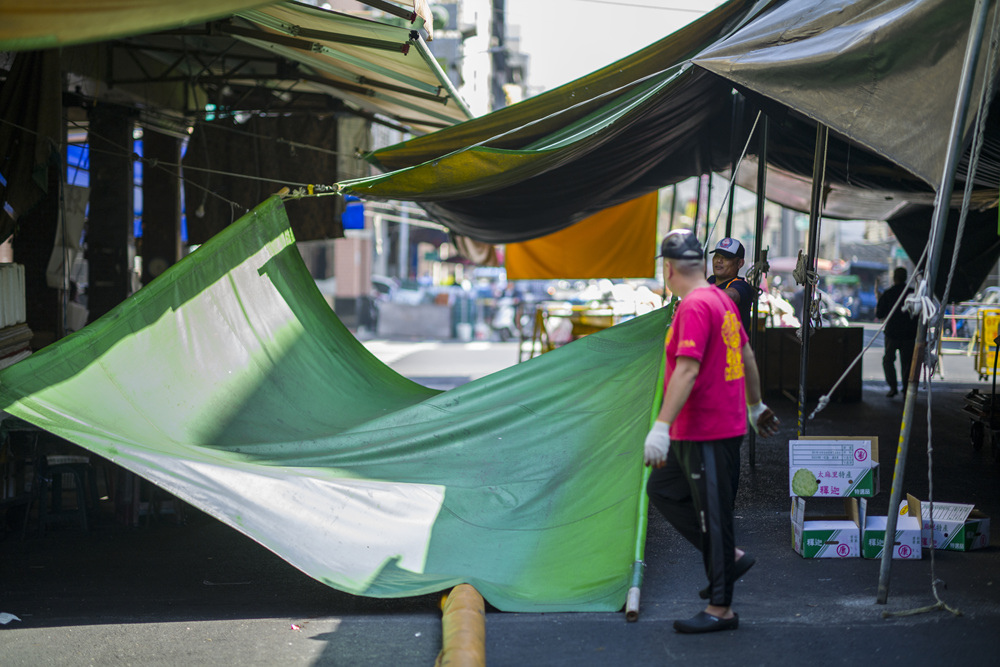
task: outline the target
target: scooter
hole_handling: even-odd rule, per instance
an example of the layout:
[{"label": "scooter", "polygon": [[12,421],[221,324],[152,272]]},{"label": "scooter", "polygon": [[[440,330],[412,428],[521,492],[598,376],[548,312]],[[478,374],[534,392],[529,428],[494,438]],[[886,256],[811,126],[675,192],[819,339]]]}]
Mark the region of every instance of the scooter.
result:
[{"label": "scooter", "polygon": [[497,299],[494,313],[490,323],[491,329],[499,336],[500,340],[505,342],[519,337],[527,316],[520,313],[519,300],[514,297],[505,296]]}]

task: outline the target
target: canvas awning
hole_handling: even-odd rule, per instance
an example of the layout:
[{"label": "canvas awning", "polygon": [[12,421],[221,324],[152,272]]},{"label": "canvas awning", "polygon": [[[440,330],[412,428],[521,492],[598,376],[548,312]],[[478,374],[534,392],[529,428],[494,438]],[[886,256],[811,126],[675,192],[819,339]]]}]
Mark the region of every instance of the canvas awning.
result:
[{"label": "canvas awning", "polygon": [[423,19],[416,19],[411,27],[402,27],[329,11],[294,2],[285,2],[238,12],[238,17],[247,23],[235,22],[219,27],[223,33],[302,65],[303,69],[297,88],[327,91],[364,109],[389,116],[420,131],[445,127],[470,119],[473,115],[431,53],[417,29],[423,26]]},{"label": "canvas awning", "polygon": [[[151,104],[169,111],[191,111],[187,106],[207,101],[209,95],[197,91],[237,88],[270,89],[277,96],[319,95],[343,100],[365,112],[382,115],[419,134],[470,119],[473,115],[430,52],[420,32],[425,22],[409,1],[411,21],[399,26],[299,3],[234,0],[208,3],[189,0],[151,0],[80,3],[63,0],[13,1],[0,5],[0,50],[20,51],[78,45],[64,54],[66,64],[83,63],[80,74],[89,74],[95,53],[80,46],[104,41],[111,49],[108,87],[134,92],[135,97],[153,90]],[[183,89],[184,94],[165,92],[165,88]],[[427,16],[423,1],[417,6]],[[116,50],[126,57],[115,58]]]}]

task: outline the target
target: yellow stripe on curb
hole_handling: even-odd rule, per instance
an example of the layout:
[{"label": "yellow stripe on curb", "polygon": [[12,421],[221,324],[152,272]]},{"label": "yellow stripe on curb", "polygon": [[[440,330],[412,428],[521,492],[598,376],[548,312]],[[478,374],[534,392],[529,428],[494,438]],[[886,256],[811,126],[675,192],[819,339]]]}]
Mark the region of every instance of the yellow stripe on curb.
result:
[{"label": "yellow stripe on curb", "polygon": [[441,598],[442,620],[442,649],[436,658],[435,667],[485,667],[485,615],[484,600],[475,588],[467,584],[460,584]]}]

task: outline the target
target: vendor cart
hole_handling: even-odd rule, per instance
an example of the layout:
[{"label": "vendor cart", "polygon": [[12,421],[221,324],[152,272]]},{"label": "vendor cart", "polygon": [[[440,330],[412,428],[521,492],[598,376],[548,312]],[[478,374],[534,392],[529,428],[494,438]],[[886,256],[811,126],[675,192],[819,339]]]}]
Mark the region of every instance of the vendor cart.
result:
[{"label": "vendor cart", "polygon": [[997,362],[1000,355],[1000,335],[997,328],[1000,323],[1000,309],[982,309],[979,314],[979,351],[977,355],[977,368],[981,379],[992,376],[992,388],[989,394],[981,393],[977,388],[965,395],[965,405],[962,409],[971,417],[970,440],[974,450],[979,450],[987,445],[996,463],[1000,467],[1000,400],[996,393],[996,384]]},{"label": "vendor cart", "polygon": [[978,323],[976,335],[978,342],[976,360],[976,367],[981,380],[996,375],[996,355],[998,347],[998,327],[1000,327],[1000,308],[981,308],[978,313]]}]

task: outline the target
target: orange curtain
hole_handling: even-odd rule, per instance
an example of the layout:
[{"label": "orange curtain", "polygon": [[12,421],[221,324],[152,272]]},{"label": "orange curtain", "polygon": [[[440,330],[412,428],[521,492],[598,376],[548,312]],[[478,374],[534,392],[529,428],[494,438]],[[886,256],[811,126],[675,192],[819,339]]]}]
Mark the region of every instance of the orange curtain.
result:
[{"label": "orange curtain", "polygon": [[654,277],[656,248],[655,238],[658,207],[658,191],[606,209],[562,230],[530,241],[508,244],[506,248],[507,279],[616,278]]}]

